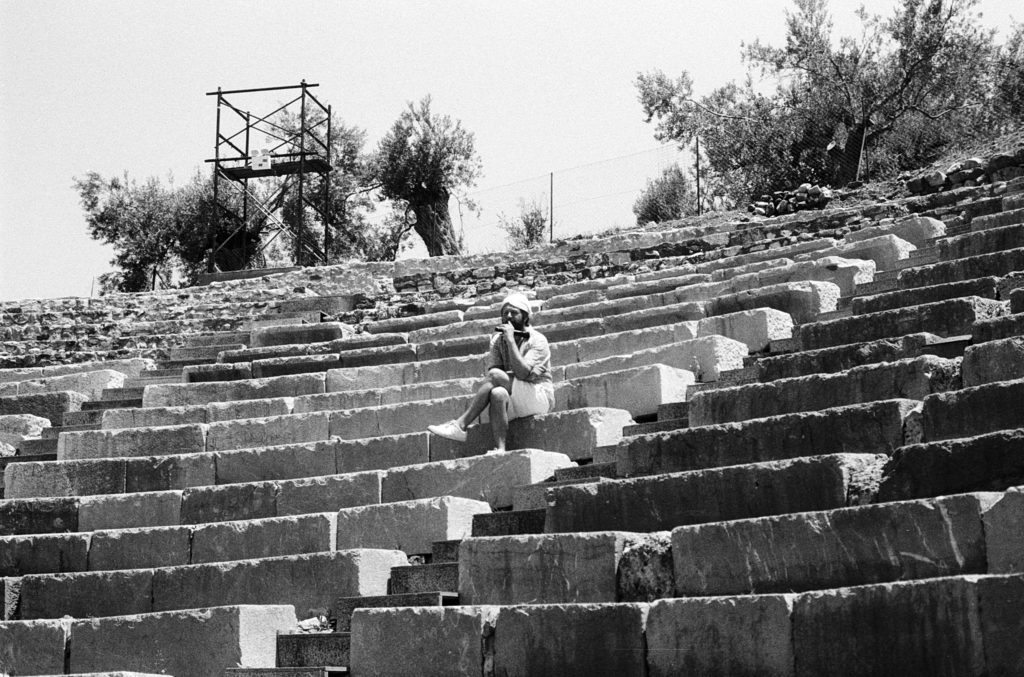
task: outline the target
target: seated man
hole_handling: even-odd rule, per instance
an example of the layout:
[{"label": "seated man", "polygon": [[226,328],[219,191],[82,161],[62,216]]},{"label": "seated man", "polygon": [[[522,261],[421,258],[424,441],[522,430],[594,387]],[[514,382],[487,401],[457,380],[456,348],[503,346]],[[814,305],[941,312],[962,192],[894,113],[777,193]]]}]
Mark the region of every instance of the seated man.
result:
[{"label": "seated man", "polygon": [[554,403],[550,358],[550,349],[546,338],[539,332],[529,327],[530,305],[525,295],[514,293],[504,299],[501,310],[502,325],[496,326],[487,361],[487,380],[478,390],[466,411],[453,421],[427,427],[431,433],[460,442],[466,441],[466,427],[488,408],[496,451],[505,451],[509,420],[549,412]]}]

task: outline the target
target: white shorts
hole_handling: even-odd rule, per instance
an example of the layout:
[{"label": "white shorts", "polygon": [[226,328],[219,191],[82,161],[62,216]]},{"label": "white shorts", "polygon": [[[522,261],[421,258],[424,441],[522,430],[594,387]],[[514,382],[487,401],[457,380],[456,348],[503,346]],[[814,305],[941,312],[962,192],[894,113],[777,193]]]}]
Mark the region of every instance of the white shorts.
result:
[{"label": "white shorts", "polygon": [[554,398],[553,387],[548,383],[535,383],[514,379],[512,383],[512,390],[510,395],[509,420],[535,415],[548,413],[554,405]]}]

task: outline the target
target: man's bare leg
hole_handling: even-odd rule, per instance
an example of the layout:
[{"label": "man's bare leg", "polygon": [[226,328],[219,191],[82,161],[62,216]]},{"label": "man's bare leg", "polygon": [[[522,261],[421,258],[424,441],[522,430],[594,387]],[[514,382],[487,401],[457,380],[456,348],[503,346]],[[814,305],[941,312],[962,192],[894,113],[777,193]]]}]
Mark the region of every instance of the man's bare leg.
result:
[{"label": "man's bare leg", "polygon": [[[507,395],[511,388],[510,378],[507,373],[499,369],[491,369],[488,373],[488,381],[481,385],[466,411],[455,420],[464,431],[469,424],[477,418],[491,402],[491,393],[494,388],[499,387],[505,389]],[[507,410],[505,413],[507,429]]]},{"label": "man's bare leg", "polygon": [[506,444],[509,421],[508,420],[508,410],[510,399],[509,389],[496,385],[490,392],[490,402],[489,417],[496,450],[502,452],[506,450]]}]

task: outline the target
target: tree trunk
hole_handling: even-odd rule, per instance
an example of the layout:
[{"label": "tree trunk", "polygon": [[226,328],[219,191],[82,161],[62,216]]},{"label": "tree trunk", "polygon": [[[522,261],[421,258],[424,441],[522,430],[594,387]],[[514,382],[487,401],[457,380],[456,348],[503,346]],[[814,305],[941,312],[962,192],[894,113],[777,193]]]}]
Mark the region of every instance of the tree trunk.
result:
[{"label": "tree trunk", "polygon": [[835,186],[843,186],[858,178],[858,169],[860,165],[862,148],[866,127],[863,123],[859,123],[848,132],[845,146],[834,155],[835,167]]},{"label": "tree trunk", "polygon": [[416,217],[414,228],[416,232],[423,240],[427,248],[429,256],[454,255],[462,253],[460,244],[455,235],[448,208],[448,196],[428,202],[410,205]]}]

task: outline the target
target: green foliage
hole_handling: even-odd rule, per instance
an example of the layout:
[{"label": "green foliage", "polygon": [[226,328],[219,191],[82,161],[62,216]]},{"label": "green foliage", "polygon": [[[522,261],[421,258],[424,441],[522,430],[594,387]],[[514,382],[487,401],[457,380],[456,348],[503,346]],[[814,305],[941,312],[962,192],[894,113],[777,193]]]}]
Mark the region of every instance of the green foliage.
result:
[{"label": "green foliage", "polygon": [[473,134],[462,128],[461,123],[447,115],[434,114],[431,110],[431,100],[428,95],[417,105],[410,103],[380,142],[374,160],[374,176],[383,197],[406,204],[415,217],[414,228],[426,245],[430,256],[460,253],[462,246],[452,227],[447,201],[453,194],[473,186],[481,171],[480,159],[475,150]]},{"label": "green foliage", "polygon": [[[1013,80],[1021,71],[1009,65],[1001,70],[994,65],[1001,54],[1007,64],[1022,62],[1010,41],[1001,51],[994,47],[992,32],[981,29],[974,9],[978,0],[902,0],[888,19],[860,12],[861,32],[858,38],[834,39],[826,0],[795,0],[795,10],[786,14],[787,41],[780,48],[756,42],[744,48],[744,57],[752,70],[744,84],[729,83],[695,100],[692,81],[686,72],[674,81],[658,71],[639,75],[636,83],[647,122],[656,121],[656,137],[688,145],[698,137],[708,160],[712,183],[737,201],[806,181],[837,185],[861,176],[866,168],[861,150],[868,147],[874,172],[917,167],[934,159],[953,139],[1012,119],[1012,106],[1005,101],[995,108],[993,92],[1005,92],[1003,99],[1022,100]],[[763,95],[751,83],[756,72],[776,82],[775,92]]]},{"label": "green foliage", "polygon": [[633,205],[633,211],[637,218],[637,225],[644,225],[650,222],[658,223],[678,219],[697,212],[697,196],[693,184],[677,163],[664,169],[661,176],[653,180],[648,180],[646,187]]},{"label": "green foliage", "polygon": [[547,216],[542,206],[536,201],[527,202],[520,198],[519,203],[519,213],[517,217],[510,218],[503,214],[498,214],[499,227],[506,232],[508,244],[511,249],[524,249],[543,244],[547,239],[550,232]]}]

